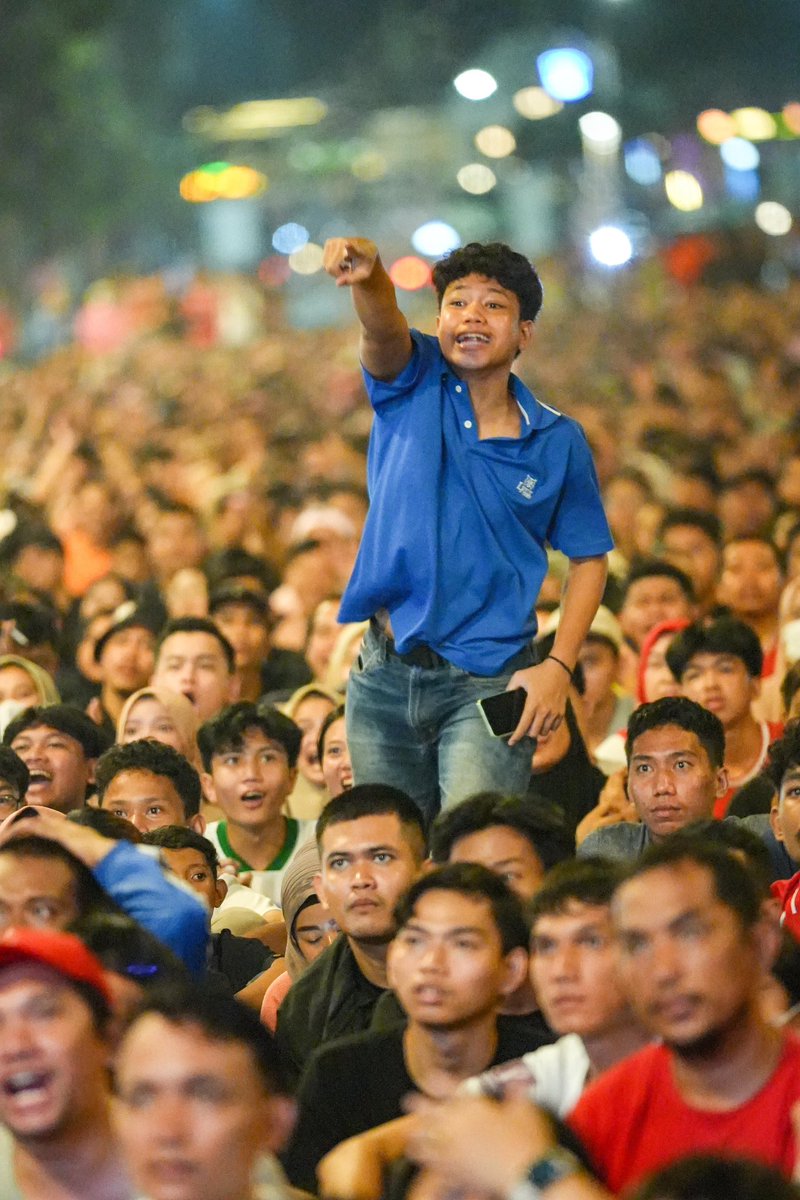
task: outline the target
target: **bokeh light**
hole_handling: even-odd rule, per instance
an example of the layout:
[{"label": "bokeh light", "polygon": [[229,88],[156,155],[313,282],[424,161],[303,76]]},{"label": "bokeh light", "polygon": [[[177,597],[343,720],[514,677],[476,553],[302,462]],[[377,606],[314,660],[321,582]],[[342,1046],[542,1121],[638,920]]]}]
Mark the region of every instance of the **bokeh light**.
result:
[{"label": "bokeh light", "polygon": [[696,122],[698,131],[705,140],[714,145],[720,145],[730,138],[736,135],[737,127],[732,117],[721,109],[709,109],[700,113]]},{"label": "bokeh light", "polygon": [[384,177],[388,169],[388,164],[384,155],[377,151],[369,150],[360,153],[352,160],[351,171],[355,177],[363,182],[374,182]]},{"label": "bokeh light", "polygon": [[733,168],[726,165],[724,171],[725,189],[730,198],[741,203],[753,204],[758,199],[760,192],[760,181],[758,171],[754,169],[747,169]]},{"label": "bokeh light", "polygon": [[643,186],[651,186],[659,182],[662,176],[662,170],[660,158],[654,146],[646,138],[638,138],[628,143],[624,150],[624,163],[626,172],[633,181]]},{"label": "bokeh light", "polygon": [[302,275],[311,275],[322,269],[323,261],[323,247],[308,240],[303,246],[291,253],[288,258],[288,264],[295,273]]},{"label": "bokeh light", "polygon": [[279,253],[289,255],[303,247],[309,240],[309,231],[303,226],[297,223],[289,222],[276,229],[272,237],[272,245]]},{"label": "bokeh light", "polygon": [[451,225],[439,220],[432,220],[422,225],[413,233],[411,241],[415,250],[428,257],[438,257],[458,247],[461,243],[460,235]]},{"label": "bokeh light", "polygon": [[537,56],[537,66],[542,85],[549,95],[555,99],[564,102],[576,101],[584,98],[592,92],[594,69],[591,59],[582,51],[572,48],[556,48],[544,52]]},{"label": "bokeh light", "polygon": [[482,154],[492,158],[502,158],[512,154],[516,148],[516,140],[511,130],[504,126],[498,125],[491,125],[483,128],[475,136],[475,145]]},{"label": "bokeh light", "polygon": [[763,108],[753,107],[747,107],[734,110],[731,114],[738,134],[743,138],[753,141],[769,140],[775,137],[777,133],[777,125],[774,117]]},{"label": "bokeh light", "polygon": [[472,163],[464,165],[457,173],[457,180],[462,189],[471,194],[480,195],[487,193],[495,187],[497,180],[495,173],[486,164]]},{"label": "bokeh light", "polygon": [[428,285],[431,281],[432,276],[430,266],[420,258],[412,255],[399,258],[391,266],[389,270],[389,276],[396,287],[408,291],[416,291]]},{"label": "bokeh light", "polygon": [[800,136],[800,103],[796,102],[790,102],[783,107],[782,114],[784,124],[791,133]]},{"label": "bokeh light", "polygon": [[700,183],[694,175],[684,170],[674,170],[665,175],[665,187],[667,198],[672,205],[680,211],[689,212],[699,210],[703,205],[703,192]]},{"label": "bokeh light", "polygon": [[283,286],[290,279],[291,272],[288,261],[285,256],[275,254],[268,257],[259,264],[258,271],[258,278],[265,287],[276,288]]},{"label": "bokeh light", "polygon": [[793,223],[792,214],[784,205],[774,201],[764,201],[755,208],[755,221],[759,228],[765,233],[771,236],[781,236],[786,234],[791,230]]},{"label": "bokeh light", "polygon": [[759,150],[748,140],[738,137],[734,137],[723,143],[720,148],[720,156],[727,167],[737,171],[751,171],[758,167],[760,160]]},{"label": "bokeh light", "polygon": [[622,228],[612,225],[605,225],[594,230],[589,237],[589,248],[592,256],[597,263],[608,268],[615,268],[623,266],[630,261],[633,255],[633,247],[630,237]]},{"label": "bokeh light", "polygon": [[513,97],[513,105],[517,112],[526,119],[533,120],[544,119],[555,114],[563,109],[563,103],[549,95],[544,88],[537,86],[531,86],[518,90]]},{"label": "bokeh light", "polygon": [[614,117],[604,112],[594,111],[585,114],[579,118],[579,127],[583,141],[597,154],[614,154],[621,144],[621,127]]},{"label": "bokeh light", "polygon": [[497,90],[498,83],[491,74],[483,69],[473,68],[460,73],[454,80],[453,84],[458,93],[467,100],[478,101],[488,98]]},{"label": "bokeh light", "polygon": [[220,199],[234,200],[251,198],[265,191],[268,186],[267,176],[249,166],[235,165],[220,160],[202,166],[184,176],[180,181],[179,190],[182,198],[191,203],[205,203]]}]

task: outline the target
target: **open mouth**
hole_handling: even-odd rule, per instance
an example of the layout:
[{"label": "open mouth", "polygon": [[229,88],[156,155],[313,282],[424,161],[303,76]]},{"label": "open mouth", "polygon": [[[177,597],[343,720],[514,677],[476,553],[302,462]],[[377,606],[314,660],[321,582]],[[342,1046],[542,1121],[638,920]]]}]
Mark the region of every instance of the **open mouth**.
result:
[{"label": "open mouth", "polygon": [[29,785],[30,787],[49,784],[52,780],[52,775],[43,771],[30,770]]},{"label": "open mouth", "polygon": [[478,333],[464,334],[458,335],[456,339],[456,345],[467,348],[473,346],[487,345],[491,339],[486,335]]},{"label": "open mouth", "polygon": [[259,807],[263,802],[265,797],[263,792],[255,790],[251,790],[244,793],[240,796],[240,801],[248,807]]},{"label": "open mouth", "polygon": [[49,1072],[21,1071],[8,1076],[3,1082],[2,1089],[4,1094],[18,1101],[34,1104],[40,1101],[44,1098],[51,1076]]}]

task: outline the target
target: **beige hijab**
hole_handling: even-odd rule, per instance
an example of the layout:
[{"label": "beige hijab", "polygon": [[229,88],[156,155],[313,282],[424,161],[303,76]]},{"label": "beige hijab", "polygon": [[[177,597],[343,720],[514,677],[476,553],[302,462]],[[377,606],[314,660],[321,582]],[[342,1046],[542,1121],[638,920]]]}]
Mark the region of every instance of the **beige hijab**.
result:
[{"label": "beige hijab", "polygon": [[178,732],[181,745],[181,751],[188,760],[198,771],[203,771],[197,743],[198,720],[193,706],[183,695],[161,687],[147,686],[135,692],[126,700],[117,723],[116,737],[117,743],[121,741],[129,714],[139,699],[152,698],[158,701],[168,714]]},{"label": "beige hijab", "polygon": [[13,665],[22,669],[28,674],[37,690],[40,705],[47,705],[60,703],[60,696],[55,683],[50,674],[37,664],[18,655],[8,654],[0,656],[0,668]]}]

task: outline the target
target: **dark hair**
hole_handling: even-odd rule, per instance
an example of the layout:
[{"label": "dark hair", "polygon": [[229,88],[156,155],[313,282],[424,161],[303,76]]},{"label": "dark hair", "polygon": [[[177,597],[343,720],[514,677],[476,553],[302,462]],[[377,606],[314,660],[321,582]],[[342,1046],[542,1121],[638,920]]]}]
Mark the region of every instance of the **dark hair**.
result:
[{"label": "dark hair", "polygon": [[686,598],[690,603],[694,603],[696,598],[693,585],[688,575],[682,570],[666,560],[657,558],[635,560],[628,573],[622,587],[622,600],[623,606],[632,585],[644,578],[663,577],[670,579],[677,583]]},{"label": "dark hair", "polygon": [[214,622],[206,618],[198,617],[183,617],[173,619],[167,622],[160,634],[157,641],[155,650],[157,661],[165,641],[174,634],[183,633],[205,633],[215,638],[219,643],[223,651],[230,674],[235,671],[235,653],[230,643]]},{"label": "dark hair", "polygon": [[326,736],[332,724],[339,720],[345,716],[345,704],[341,703],[331,710],[325,717],[321,726],[317,741],[317,752],[319,761],[322,761]]},{"label": "dark hair", "polygon": [[170,746],[153,739],[142,739],[123,744],[114,745],[101,756],[96,765],[95,779],[99,803],[102,807],[106,790],[117,775],[125,771],[144,771],[168,779],[173,785],[183,805],[185,819],[189,820],[199,813],[202,799],[202,789],[199,774],[183,755]]},{"label": "dark hair", "polygon": [[623,875],[622,866],[598,856],[588,856],[584,858],[561,862],[548,872],[528,908],[528,913],[532,929],[541,916],[562,915],[572,902],[593,906],[610,905],[613,894]]},{"label": "dark hair", "polygon": [[634,710],[629,719],[625,746],[627,760],[629,764],[635,740],[649,730],[673,725],[696,735],[714,768],[718,769],[723,766],[725,751],[725,736],[722,724],[716,715],[695,702],[684,697],[665,697],[655,701],[644,703]]},{"label": "dark hair", "polygon": [[688,838],[693,842],[700,841],[706,844],[718,845],[730,851],[738,851],[745,859],[747,867],[752,873],[762,895],[767,895],[773,878],[772,858],[764,840],[740,820],[718,820],[710,818],[693,822],[670,835],[673,839]]},{"label": "dark hair", "polygon": [[424,857],[426,841],[424,821],[419,809],[406,793],[392,786],[377,783],[357,785],[331,799],[316,822],[316,840],[321,852],[324,833],[330,825],[353,821],[372,816],[393,815],[397,817],[407,837],[409,844],[420,859]]},{"label": "dark hair", "polygon": [[630,1200],[716,1200],[720,1197],[733,1200],[800,1200],[800,1188],[774,1168],[750,1159],[707,1155],[694,1155],[682,1159],[653,1174],[630,1195]]},{"label": "dark hair", "polygon": [[67,814],[67,820],[74,824],[92,829],[104,836],[115,840],[128,841],[134,844],[142,842],[142,834],[130,821],[105,809],[87,805]]},{"label": "dark hair", "polygon": [[37,646],[48,645],[56,649],[59,647],[59,632],[54,611],[43,603],[35,604],[19,600],[11,600],[0,603],[0,621],[13,621],[18,631],[26,637],[29,645]]},{"label": "dark hair", "polygon": [[190,988],[171,989],[147,998],[128,1025],[128,1032],[146,1015],[159,1016],[168,1023],[190,1030],[194,1028],[211,1041],[244,1045],[250,1053],[266,1092],[276,1094],[288,1094],[289,1090],[282,1063],[273,1037],[261,1022],[257,1013],[234,998],[211,990],[207,985],[195,985]]},{"label": "dark hair", "polygon": [[9,747],[18,735],[28,730],[42,727],[54,729],[72,738],[80,744],[87,759],[97,758],[111,745],[111,739],[108,733],[79,708],[66,704],[53,704],[44,706],[35,706],[27,708],[10,722],[3,735],[3,743]]},{"label": "dark hair", "polygon": [[458,280],[474,274],[496,281],[504,288],[518,297],[521,321],[535,321],[542,306],[543,288],[536,270],[525,256],[514,251],[504,243],[497,242],[485,244],[472,242],[453,251],[434,265],[432,275],[439,305],[448,286]]},{"label": "dark hair", "polygon": [[226,707],[217,715],[202,725],[198,731],[197,740],[205,770],[210,772],[213,756],[232,749],[240,749],[249,730],[258,729],[266,738],[279,744],[285,750],[290,769],[296,765],[302,739],[302,732],[294,721],[274,707],[242,701]]},{"label": "dark hair", "polygon": [[727,550],[729,547],[749,543],[757,543],[765,546],[772,552],[777,568],[782,575],[785,569],[784,559],[780,549],[772,539],[766,536],[756,533],[750,534],[742,534],[726,539],[723,550]]},{"label": "dark hair", "polygon": [[528,948],[528,925],[521,902],[500,876],[482,865],[471,863],[455,863],[444,865],[424,874],[414,882],[397,903],[394,914],[398,932],[413,919],[417,903],[423,895],[433,891],[448,891],[470,898],[487,902],[500,937],[503,955],[519,947]]},{"label": "dark hair", "polygon": [[699,529],[718,550],[722,548],[722,526],[718,517],[713,513],[703,510],[687,507],[670,508],[662,519],[659,529],[659,538],[663,538],[664,533],[675,527],[688,526]]},{"label": "dark hair", "polygon": [[772,781],[779,795],[784,776],[791,768],[800,767],[800,719],[795,719],[787,724],[781,737],[772,742],[769,748],[769,758],[764,771]]},{"label": "dark hair", "polygon": [[142,839],[144,844],[175,850],[194,849],[204,857],[215,879],[218,873],[219,863],[217,852],[212,842],[192,829],[182,826],[170,825],[147,832]]},{"label": "dark hair", "polygon": [[763,893],[759,890],[754,873],[725,846],[707,842],[681,834],[668,837],[661,842],[651,844],[638,861],[629,866],[621,881],[621,885],[655,870],[690,863],[705,869],[712,877],[715,895],[718,901],[735,913],[744,929],[751,929],[760,918]]},{"label": "dark hair", "polygon": [[212,616],[222,608],[236,605],[250,609],[268,629],[272,625],[268,599],[264,593],[243,586],[232,584],[226,584],[211,593],[209,600],[209,612]]},{"label": "dark hair", "polygon": [[128,977],[145,990],[168,984],[188,984],[190,977],[186,968],[179,958],[151,933],[127,914],[98,912],[80,916],[69,928],[100,961],[105,969]]},{"label": "dark hair", "polygon": [[266,593],[272,592],[281,580],[279,574],[268,560],[250,553],[239,547],[231,547],[216,552],[209,556],[203,568],[208,580],[209,588],[213,591],[220,587],[229,580],[244,576],[258,579]]},{"label": "dark hair", "polygon": [[780,693],[784,711],[788,712],[795,696],[800,688],[800,659],[786,671],[780,686]]},{"label": "dark hair", "polygon": [[64,557],[64,548],[62,542],[49,526],[38,523],[20,523],[14,531],[2,544],[2,556],[4,560],[11,561],[15,560],[25,548],[32,547],[56,553],[60,556]]},{"label": "dark hair", "polygon": [[30,776],[28,767],[15,751],[6,745],[0,745],[0,778],[9,784],[17,794],[18,799],[22,799],[25,795],[29,786]]},{"label": "dark hair", "polygon": [[759,639],[751,626],[731,616],[724,615],[711,620],[695,622],[677,633],[668,646],[665,657],[668,666],[677,680],[681,680],[693,657],[698,654],[729,655],[740,659],[744,664],[749,676],[756,679],[760,677],[763,664],[763,653]]},{"label": "dark hair", "polygon": [[80,915],[102,912],[119,914],[123,911],[97,881],[92,872],[83,862],[58,842],[33,835],[18,836],[0,846],[0,855],[7,855],[17,858],[32,858],[42,860],[57,860],[63,862],[70,870],[74,879],[77,909]]},{"label": "dark hair", "polygon": [[430,855],[435,863],[444,863],[448,861],[457,842],[465,837],[492,827],[504,826],[512,829],[527,840],[546,871],[574,853],[574,841],[570,838],[562,812],[553,805],[540,804],[532,805],[529,799],[492,792],[480,792],[441,812],[434,821],[430,833]]}]

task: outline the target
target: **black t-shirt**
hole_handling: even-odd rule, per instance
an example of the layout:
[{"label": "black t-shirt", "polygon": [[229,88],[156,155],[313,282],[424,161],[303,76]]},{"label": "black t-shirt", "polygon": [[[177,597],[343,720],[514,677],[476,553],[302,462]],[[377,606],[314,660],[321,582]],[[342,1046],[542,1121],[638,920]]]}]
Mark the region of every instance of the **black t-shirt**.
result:
[{"label": "black t-shirt", "polygon": [[218,933],[212,934],[210,940],[209,968],[219,973],[228,980],[232,993],[235,994],[272,965],[276,956],[257,939],[235,936],[230,930],[224,929]]}]

